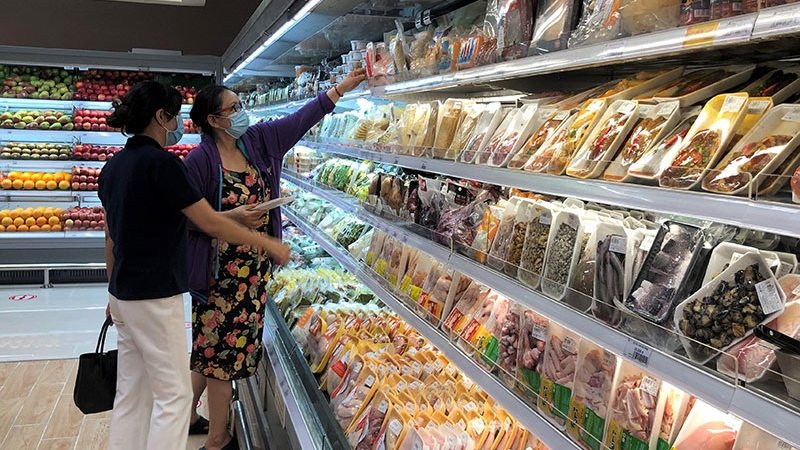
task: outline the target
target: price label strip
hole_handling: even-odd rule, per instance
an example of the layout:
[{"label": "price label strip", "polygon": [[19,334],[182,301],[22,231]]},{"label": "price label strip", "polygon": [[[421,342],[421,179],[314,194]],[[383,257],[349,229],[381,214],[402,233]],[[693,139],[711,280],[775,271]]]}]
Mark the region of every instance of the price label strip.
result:
[{"label": "price label strip", "polygon": [[642,366],[647,367],[652,354],[652,349],[644,344],[632,339],[628,339],[623,352],[623,356],[628,359]]}]

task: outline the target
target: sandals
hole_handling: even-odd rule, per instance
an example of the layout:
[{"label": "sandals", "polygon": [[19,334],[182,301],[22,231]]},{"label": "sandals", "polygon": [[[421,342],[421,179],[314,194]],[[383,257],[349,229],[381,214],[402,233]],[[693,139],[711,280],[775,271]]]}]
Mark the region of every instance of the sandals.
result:
[{"label": "sandals", "polygon": [[[237,439],[233,436],[230,441],[225,446],[220,449],[222,450],[239,450],[239,447]],[[206,449],[205,445],[198,450],[206,450]]]},{"label": "sandals", "polygon": [[195,422],[190,425],[189,430],[189,435],[199,435],[208,434],[209,428],[209,421],[205,418],[199,415],[198,418]]}]

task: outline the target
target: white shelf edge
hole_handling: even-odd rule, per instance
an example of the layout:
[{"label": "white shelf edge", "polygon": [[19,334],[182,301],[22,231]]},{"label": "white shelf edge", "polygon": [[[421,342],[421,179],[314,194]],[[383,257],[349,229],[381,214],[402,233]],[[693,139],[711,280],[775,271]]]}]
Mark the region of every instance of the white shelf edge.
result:
[{"label": "white shelf edge", "polygon": [[[300,107],[317,96],[312,96],[307,98],[263,105],[255,105],[249,108],[247,111],[255,115],[268,115],[269,113],[293,109]],[[351,101],[360,98],[372,96],[371,90],[362,90],[364,91],[352,92],[347,93],[338,101],[337,106],[341,106],[342,103]]]},{"label": "white shelf edge", "polygon": [[[628,345],[636,345],[648,349],[651,353],[646,369],[658,377],[694,395],[721,410],[730,412],[796,446],[800,445],[800,428],[787,425],[800,423],[800,413],[747,389],[741,388],[707,370],[671,356],[652,346],[627,335],[571,308],[566,304],[552,299],[461,255],[450,252],[447,248],[393,224],[359,207],[357,213],[359,219],[427,253],[441,262],[460,272],[559,323],[622,357]],[[344,194],[330,189],[316,188],[311,192],[337,206],[347,201]]]},{"label": "white shelf edge", "polygon": [[682,216],[746,227],[788,236],[800,237],[800,229],[795,225],[800,209],[800,205],[752,200],[748,198],[699,192],[684,191],[627,183],[618,183],[599,180],[587,180],[563,176],[557,176],[435,159],[369,151],[343,145],[321,143],[301,140],[302,145],[318,150],[412,169],[437,173],[498,185],[514,187],[539,193],[565,197],[575,197],[588,201],[634,209]]},{"label": "white shelf edge", "polygon": [[[0,97],[0,108],[4,107],[25,110],[29,109],[38,110],[64,110],[71,109],[110,110],[113,105],[110,101],[65,100],[35,99],[29,98],[25,99],[13,98],[4,98]],[[181,109],[181,113],[188,113],[193,105],[187,104],[182,104]]]},{"label": "white shelf edge", "polygon": [[446,336],[409,309],[377,280],[363,269],[351,256],[312,226],[301,219],[287,208],[284,212],[288,219],[309,236],[369,288],[379,298],[402,318],[427,339],[467,376],[483,389],[527,429],[532,432],[550,448],[562,450],[571,449],[581,448],[565,434],[556,429],[553,425],[502,384],[500,380],[485,371],[473,360],[453,345]]},{"label": "white shelf edge", "polygon": [[[2,128],[0,131],[0,142],[66,143],[69,144],[78,141],[87,144],[122,146],[126,143],[127,137],[118,132],[109,131],[105,132],[99,131],[80,131],[76,130],[70,131],[61,130],[57,131],[41,130],[23,130]],[[199,144],[201,139],[200,134],[185,134],[179,144]]]}]

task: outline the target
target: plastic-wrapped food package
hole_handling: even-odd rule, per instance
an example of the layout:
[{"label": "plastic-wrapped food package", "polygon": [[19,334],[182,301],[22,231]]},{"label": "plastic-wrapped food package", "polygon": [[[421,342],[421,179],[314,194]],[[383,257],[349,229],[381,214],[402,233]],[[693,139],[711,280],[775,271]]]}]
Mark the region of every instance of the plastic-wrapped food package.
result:
[{"label": "plastic-wrapped food package", "polygon": [[518,137],[519,130],[515,130],[511,127],[515,122],[517,117],[520,112],[520,109],[512,109],[505,117],[492,133],[491,137],[477,154],[474,160],[475,164],[484,164],[488,163],[494,151],[499,148],[505,141],[505,137],[510,134],[514,134]]},{"label": "plastic-wrapped food package", "polygon": [[628,249],[627,238],[622,228],[604,224],[598,232],[597,244],[596,267],[594,287],[594,296],[595,300],[592,307],[592,313],[599,319],[610,324],[617,324],[621,318],[619,309],[625,297],[626,287],[626,262],[626,257]]},{"label": "plastic-wrapped food package", "polygon": [[532,211],[536,216],[529,222],[526,233],[517,274],[518,279],[528,286],[535,289],[539,285],[544,268],[545,258],[548,246],[550,233],[553,217],[553,212],[548,208],[543,205],[536,205],[532,207]]},{"label": "plastic-wrapped food package", "polygon": [[555,216],[551,231],[551,237],[547,252],[544,271],[544,276],[541,282],[542,292],[558,301],[564,297],[570,278],[584,239],[580,218],[577,212],[561,211]]},{"label": "plastic-wrapped food package", "polygon": [[466,352],[471,354],[476,351],[480,353],[483,349],[486,342],[490,336],[490,331],[487,327],[495,312],[497,302],[504,300],[505,298],[495,291],[490,291],[488,295],[484,297],[480,305],[474,311],[472,315],[467,322],[461,334],[461,340],[458,345]]},{"label": "plastic-wrapped food package", "polygon": [[489,103],[482,114],[459,156],[459,161],[465,163],[472,163],[476,161],[478,155],[483,153],[485,149],[498,127],[503,122],[507,112],[499,103]]},{"label": "plastic-wrapped food package", "polygon": [[[479,352],[477,362],[489,371],[493,370],[501,356],[501,344],[506,344],[503,340],[504,334],[504,327],[507,317],[510,313],[513,302],[506,298],[500,296],[494,304],[491,315],[484,325],[487,333],[476,346]],[[518,321],[518,315],[515,316]]]},{"label": "plastic-wrapped food package", "polygon": [[499,55],[502,60],[506,60],[515,59],[527,56],[533,30],[534,0],[498,0],[499,18],[497,36],[497,42]]},{"label": "plastic-wrapped food package", "polygon": [[436,131],[436,124],[438,112],[438,102],[418,104],[417,111],[412,126],[411,140],[409,149],[412,156],[423,156],[434,143]]},{"label": "plastic-wrapped food package", "polygon": [[488,265],[498,270],[503,270],[510,246],[510,242],[514,231],[514,225],[518,207],[523,199],[514,196],[508,203],[501,218],[499,227],[489,253],[487,260]]},{"label": "plastic-wrapped food package", "polygon": [[419,300],[420,305],[426,313],[426,318],[434,324],[438,324],[441,319],[446,304],[451,291],[455,285],[452,272],[444,270],[440,267],[441,270],[432,270],[431,275],[437,274],[435,277],[429,276],[428,281]]},{"label": "plastic-wrapped food package", "polygon": [[465,254],[474,260],[482,263],[486,262],[487,255],[500,225],[500,219],[504,211],[506,202],[502,201],[495,205],[492,205],[485,209],[482,219],[478,227],[471,247],[457,247],[460,253]]},{"label": "plastic-wrapped food package", "polygon": [[472,245],[478,228],[483,218],[484,213],[492,199],[491,194],[487,191],[483,191],[469,204],[449,210],[441,215],[440,221],[437,225],[435,239],[445,245],[449,246],[453,243],[461,247],[470,248]]},{"label": "plastic-wrapped food package", "polygon": [[547,140],[569,116],[569,111],[558,111],[554,108],[543,108],[540,113],[543,121],[521,148],[508,162],[507,166],[511,169],[518,169],[523,168],[531,157],[538,152],[540,148]]},{"label": "plastic-wrapped food package", "polygon": [[449,147],[444,153],[443,159],[455,160],[466,145],[469,139],[474,132],[482,116],[486,110],[486,106],[482,104],[469,104],[464,106],[462,117],[451,143]]},{"label": "plastic-wrapped food package", "polygon": [[744,0],[711,0],[711,7],[710,20],[717,20],[744,14]]},{"label": "plastic-wrapped food package", "polygon": [[767,97],[750,97],[747,102],[746,108],[746,112],[739,126],[735,129],[728,145],[724,150],[723,154],[734,148],[743,137],[752,130],[755,126],[773,106],[773,102],[771,98]]},{"label": "plastic-wrapped food package", "polygon": [[609,107],[570,162],[565,172],[570,176],[582,178],[595,178],[601,175],[609,163],[616,155],[618,149],[633,126],[635,117],[638,113],[638,102],[626,100],[618,100]]},{"label": "plastic-wrapped food package", "polygon": [[465,105],[463,101],[459,100],[449,99],[439,107],[439,112],[437,117],[436,134],[432,151],[433,158],[445,158],[447,150],[451,146],[460,122]]},{"label": "plastic-wrapped food package", "polygon": [[716,97],[707,103],[697,120],[687,135],[686,142],[677,152],[673,160],[665,162],[665,167],[659,178],[659,186],[681,189],[690,189],[699,184],[710,165],[716,161],[720,152],[726,147],[732,136],[734,130],[744,117],[746,110],[747,94],[724,94]]},{"label": "plastic-wrapped food package", "polygon": [[680,102],[681,107],[687,107],[706,100],[718,94],[732,90],[749,80],[755,68],[754,64],[745,66],[729,66],[713,69],[702,69],[687,73],[667,85],[653,95],[653,99],[658,102],[672,100],[676,100]]},{"label": "plastic-wrapped food package", "polygon": [[354,420],[350,428],[346,433],[346,437],[351,447],[355,450],[370,450],[374,441],[378,438],[380,431],[390,405],[389,401],[384,394],[378,391],[373,397],[369,404],[364,408],[359,417]]},{"label": "plastic-wrapped food package", "polygon": [[541,374],[544,366],[545,346],[547,339],[549,323],[548,319],[537,314],[532,310],[523,308],[521,316],[519,344],[517,348],[517,380],[522,394],[526,397],[535,401],[540,392],[541,382]]},{"label": "plastic-wrapped food package", "polygon": [[378,258],[381,254],[384,243],[387,237],[386,233],[380,230],[374,230],[372,238],[366,255],[365,262],[369,267],[373,267]]},{"label": "plastic-wrapped food package", "polygon": [[538,105],[534,104],[528,104],[521,107],[518,111],[514,120],[510,125],[507,132],[497,146],[490,145],[491,156],[488,162],[490,166],[497,167],[504,167],[508,162],[519,150],[529,137],[532,132],[538,127],[542,120],[538,111]]},{"label": "plastic-wrapped food package", "polygon": [[523,309],[520,305],[514,302],[504,320],[501,327],[497,345],[498,351],[497,365],[499,369],[499,376],[509,388],[514,388],[516,377],[516,370],[521,339],[521,316]]},{"label": "plastic-wrapped food package", "polygon": [[400,445],[400,441],[403,432],[406,427],[406,420],[401,412],[401,408],[396,405],[392,404],[387,412],[383,423],[371,449],[395,449]]},{"label": "plastic-wrapped food package", "polygon": [[536,211],[533,203],[526,201],[522,201],[518,207],[511,236],[509,242],[510,246],[506,255],[506,260],[502,270],[509,276],[516,276],[519,270],[523,250],[529,224],[536,216]]},{"label": "plastic-wrapped food package", "polygon": [[635,179],[652,183],[656,182],[664,168],[664,161],[671,161],[677,152],[683,145],[686,137],[693,124],[697,119],[700,113],[700,108],[693,108],[683,114],[680,123],[671,130],[657,143],[653,145],[635,162],[631,164],[628,173]]},{"label": "plastic-wrapped food package", "polygon": [[373,43],[371,42],[367,44],[367,50],[366,67],[369,86],[381,86],[394,82],[394,78],[392,75],[394,71],[392,68],[393,63],[391,55],[384,43]]},{"label": "plastic-wrapped food package", "polygon": [[537,0],[537,13],[530,51],[534,54],[541,54],[566,49],[569,35],[577,21],[580,10],[578,2],[570,0]]},{"label": "plastic-wrapped food package", "polygon": [[551,134],[547,138],[530,157],[523,167],[523,170],[533,172],[542,173],[546,171],[550,164],[554,155],[562,153],[562,147],[567,144],[567,138],[573,123],[578,116],[573,114],[567,116]]},{"label": "plastic-wrapped food package", "polygon": [[421,251],[417,251],[407,263],[406,272],[401,280],[400,287],[401,292],[407,295],[416,302],[419,298],[423,291],[425,281],[427,278],[435,263],[433,258]]},{"label": "plastic-wrapped food package", "polygon": [[595,99],[586,102],[581,108],[570,125],[569,130],[563,137],[563,141],[554,142],[555,150],[551,160],[547,167],[547,173],[553,175],[562,175],[571,161],[577,151],[581,146],[591,130],[600,118],[606,106],[606,100]]},{"label": "plastic-wrapped food package", "polygon": [[603,174],[604,180],[628,182],[631,178],[628,173],[629,168],[638,162],[641,157],[657,142],[677,124],[680,119],[679,106],[678,102],[672,101],[657,105],[640,105],[637,121],[628,137],[621,147],[616,159],[612,162]]},{"label": "plastic-wrapped food package", "polygon": [[779,105],[769,112],[722,160],[717,166],[706,175],[702,185],[703,189],[708,191],[725,194],[745,194],[752,181],[763,174],[771,173],[797,148],[798,142],[795,138],[800,132],[800,105]]},{"label": "plastic-wrapped food package", "polygon": [[460,336],[463,332],[475,311],[481,306],[489,295],[490,289],[477,283],[473,283],[456,303],[449,313],[447,318],[442,324],[442,329],[448,332],[453,336]]},{"label": "plastic-wrapped food package", "polygon": [[618,359],[614,354],[584,339],[580,344],[576,374],[566,427],[569,434],[592,450],[600,450],[606,426],[606,419],[611,401],[611,395],[618,367]]},{"label": "plastic-wrapped food package", "polygon": [[545,346],[545,358],[542,373],[540,396],[537,403],[539,409],[547,419],[564,428],[569,410],[569,403],[571,399],[576,370],[578,350],[582,338],[552,321],[549,325],[549,333],[547,342]]},{"label": "plastic-wrapped food package", "polygon": [[711,15],[711,4],[712,0],[682,0],[680,15],[680,25],[688,25],[705,22],[709,20]]},{"label": "plastic-wrapped food package", "polygon": [[496,57],[496,52],[497,40],[493,29],[488,30],[479,28],[473,28],[470,32],[460,38],[457,42],[457,49],[456,66],[457,70],[462,70],[485,64],[489,64],[495,61]]},{"label": "plastic-wrapped food package", "polygon": [[584,44],[590,44],[608,41],[621,36],[621,10],[628,6],[623,4],[623,2],[615,1],[606,1],[590,0],[583,2],[583,9],[582,16],[578,25],[571,34],[568,43],[570,48]]},{"label": "plastic-wrapped food package", "polygon": [[685,420],[689,412],[691,396],[677,388],[667,383],[662,381],[661,386],[661,396],[663,400],[663,411],[660,416],[656,446],[658,450],[670,449],[682,427]]},{"label": "plastic-wrapped food package", "polygon": [[742,424],[741,420],[718,410],[703,402],[698,400],[692,408],[673,446],[673,450],[695,450],[699,449],[710,450],[732,450],[739,430]]},{"label": "plastic-wrapped food package", "polygon": [[624,6],[621,10],[622,24],[622,28],[624,32],[631,35],[635,35],[673,28],[677,27],[679,23],[681,0],[627,0]]},{"label": "plastic-wrapped food package", "polygon": [[793,449],[792,445],[749,423],[743,422],[733,450],[782,450]]},{"label": "plastic-wrapped food package", "polygon": [[771,97],[774,104],[781,103],[791,96],[797,93],[800,88],[800,74],[794,70],[783,68],[785,69],[776,69],[767,73],[762,77],[757,79],[743,90],[751,97]]},{"label": "plastic-wrapped food package", "polygon": [[661,391],[661,382],[628,361],[624,361],[621,366],[617,382],[612,397],[608,420],[608,429],[604,443],[610,448],[655,448],[656,441],[660,430],[661,416],[659,409],[659,402],[663,405],[664,401],[660,401]]}]

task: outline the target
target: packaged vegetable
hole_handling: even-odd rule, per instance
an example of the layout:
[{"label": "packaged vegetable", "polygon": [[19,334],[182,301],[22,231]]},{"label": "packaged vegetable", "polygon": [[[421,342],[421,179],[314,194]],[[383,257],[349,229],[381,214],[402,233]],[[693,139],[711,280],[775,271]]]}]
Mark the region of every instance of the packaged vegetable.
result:
[{"label": "packaged vegetable", "polygon": [[746,112],[747,94],[724,94],[716,97],[707,103],[697,120],[688,133],[686,141],[671,161],[667,161],[659,179],[659,186],[683,189],[690,189],[699,183],[709,167],[716,162],[721,151],[726,147],[732,136],[734,130],[742,120]]},{"label": "packaged vegetable", "polygon": [[562,175],[574,156],[576,151],[583,143],[589,132],[596,124],[605,109],[606,105],[605,100],[597,99],[590,100],[583,104],[562,141],[554,142],[550,144],[556,146],[553,156],[547,168],[547,173],[553,175]]},{"label": "packaged vegetable", "polygon": [[615,157],[618,149],[634,124],[633,118],[638,114],[638,102],[626,100],[618,100],[613,103],[603,115],[597,125],[589,135],[568,166],[566,171],[569,176],[584,178],[595,178],[601,175],[610,161]]},{"label": "packaged vegetable", "polygon": [[612,397],[608,420],[608,426],[604,442],[607,447],[623,449],[648,449],[655,448],[664,408],[664,401],[660,381],[642,370],[632,363],[627,361],[623,361],[620,368],[617,382]]},{"label": "packaged vegetable", "polygon": [[505,121],[508,111],[501,107],[500,103],[491,103],[486,106],[486,110],[482,114],[461,153],[459,157],[459,161],[465,163],[472,163],[476,161],[478,155],[482,155],[501,122]]},{"label": "packaged vegetable", "polygon": [[582,340],[579,348],[577,368],[566,427],[568,434],[592,450],[598,450],[602,447],[607,415],[611,401],[611,395],[615,382],[615,378],[618,368],[618,359],[614,354],[586,340]]},{"label": "packaged vegetable", "polygon": [[537,403],[539,409],[547,419],[559,426],[564,428],[569,410],[569,403],[571,398],[576,369],[578,348],[581,340],[579,336],[553,322],[550,322],[548,339],[545,348],[545,357],[541,381],[540,396]]},{"label": "packaged vegetable", "polygon": [[674,450],[694,450],[698,449],[713,450],[732,450],[739,430],[742,424],[741,420],[718,410],[703,402],[698,400],[692,408],[672,448]]},{"label": "packaged vegetable", "polygon": [[658,182],[657,181],[665,167],[665,161],[672,161],[680,148],[684,145],[687,134],[699,116],[700,112],[700,108],[693,108],[682,114],[680,123],[671,130],[665,134],[663,138],[649,148],[637,161],[632,163],[628,171],[629,175],[640,181],[644,181],[650,183]]},{"label": "packaged vegetable", "polygon": [[625,142],[621,146],[619,153],[603,174],[603,180],[628,182],[632,178],[627,171],[642,158],[652,146],[663,138],[680,120],[680,114],[677,102],[673,101],[657,105],[640,105],[637,120]]},{"label": "packaged vegetable", "polygon": [[569,118],[569,111],[558,111],[554,108],[547,107],[541,110],[541,116],[544,121],[532,133],[530,137],[521,148],[508,162],[508,168],[513,169],[519,169],[526,165],[533,155],[536,154],[541,147],[556,131],[563,122]]},{"label": "packaged vegetable", "polygon": [[537,13],[530,51],[534,54],[541,54],[566,49],[569,35],[577,21],[580,10],[577,2],[566,0],[538,0],[537,5]]},{"label": "packaged vegetable", "polygon": [[780,105],[768,112],[764,117],[704,178],[702,186],[704,190],[724,194],[743,194],[755,179],[774,170],[796,149],[799,142],[795,138],[800,132],[800,107],[793,105]]}]

